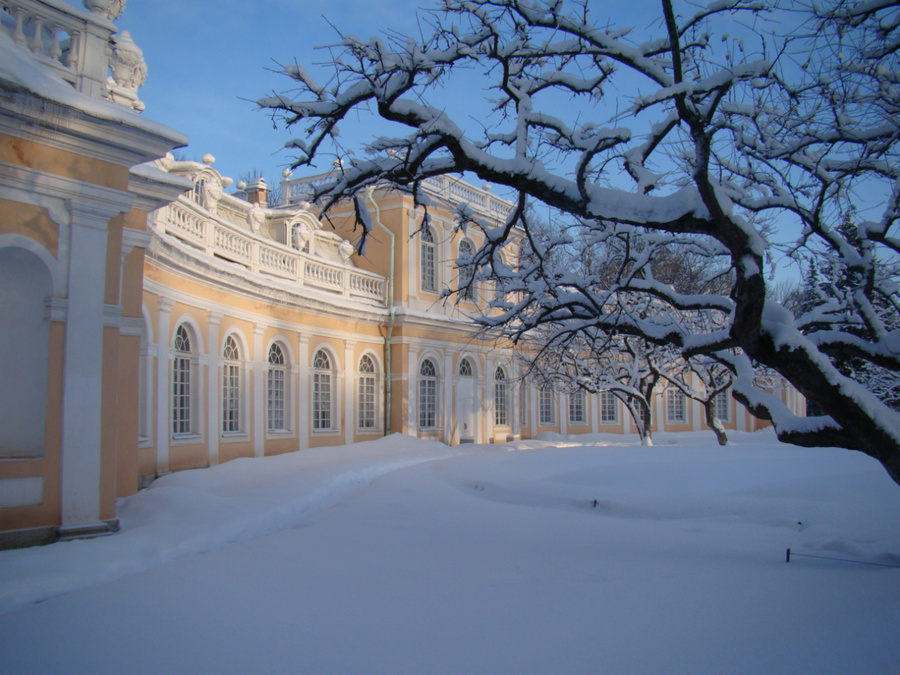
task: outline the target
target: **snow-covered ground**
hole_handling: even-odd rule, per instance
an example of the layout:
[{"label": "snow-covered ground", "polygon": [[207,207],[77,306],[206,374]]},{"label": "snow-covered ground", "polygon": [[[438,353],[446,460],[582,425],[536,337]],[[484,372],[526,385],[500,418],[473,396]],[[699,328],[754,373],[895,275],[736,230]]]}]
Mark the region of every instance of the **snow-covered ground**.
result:
[{"label": "snow-covered ground", "polygon": [[[218,467],[169,475],[119,505],[123,531],[113,537],[0,553],[0,673],[17,673],[544,673],[900,673],[900,568],[900,520],[900,491],[876,462],[853,452],[778,445],[769,433],[733,434],[734,444],[720,449],[708,434],[657,435],[655,447],[640,447],[635,437],[604,436],[557,438],[499,446],[449,447],[397,436],[366,444],[231,462]],[[797,554],[881,563],[868,565]],[[785,563],[788,546],[796,556]]]}]

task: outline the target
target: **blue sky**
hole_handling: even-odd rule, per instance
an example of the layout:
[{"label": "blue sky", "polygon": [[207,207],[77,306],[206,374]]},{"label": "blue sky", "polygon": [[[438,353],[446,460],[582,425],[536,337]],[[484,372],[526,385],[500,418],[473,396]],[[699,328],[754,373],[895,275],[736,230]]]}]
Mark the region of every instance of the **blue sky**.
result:
[{"label": "blue sky", "polygon": [[252,102],[274,91],[290,89],[290,79],[269,71],[279,64],[297,61],[305,65],[327,61],[327,52],[313,47],[335,43],[339,38],[323,16],[346,32],[368,37],[387,26],[408,32],[415,30],[415,18],[409,3],[398,0],[325,0],[321,2],[298,0],[130,0],[117,23],[120,30],[128,30],[144,54],[149,70],[147,82],[138,92],[147,107],[143,115],[187,134],[191,140],[190,147],[175,152],[189,159],[200,159],[207,151],[217,157],[215,168],[236,180],[253,169],[262,171],[270,182],[279,178],[291,156],[280,148],[293,135],[282,129],[274,131],[271,119]]},{"label": "blue sky", "polygon": [[[291,80],[270,71],[282,64],[298,61],[320,79],[328,79],[325,70],[314,66],[328,61],[328,51],[315,48],[334,43],[339,39],[329,21],[345,32],[369,38],[389,28],[405,34],[418,34],[415,7],[434,7],[438,0],[423,0],[411,3],[400,0],[251,0],[129,0],[117,24],[120,30],[127,30],[142,49],[149,68],[148,80],[138,93],[147,106],[144,116],[188,134],[191,146],[176,152],[186,158],[199,160],[206,152],[216,156],[215,168],[236,181],[253,170],[261,171],[270,183],[279,179],[292,156],[281,148],[294,134],[274,127],[271,120],[253,101],[276,91],[290,90]],[[629,23],[644,28],[660,13],[658,0],[606,1],[596,0],[595,17],[609,16],[613,23]],[[342,139],[347,147],[359,147],[366,139],[366,129],[344,125]],[[457,105],[466,105],[468,97],[484,98],[485,92],[475,87],[454,98]]]}]

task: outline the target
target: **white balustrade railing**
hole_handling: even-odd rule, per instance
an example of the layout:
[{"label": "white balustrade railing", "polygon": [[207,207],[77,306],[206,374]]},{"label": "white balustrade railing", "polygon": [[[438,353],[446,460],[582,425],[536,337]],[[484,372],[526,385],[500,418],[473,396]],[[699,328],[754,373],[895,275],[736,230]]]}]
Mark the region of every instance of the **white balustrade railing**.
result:
[{"label": "white balustrade railing", "polygon": [[229,221],[211,214],[186,196],[182,197],[154,213],[155,226],[158,231],[171,235],[207,253],[242,265],[253,272],[293,281],[300,286],[331,292],[348,298],[386,304],[387,284],[384,277],[307,254],[253,233]]},{"label": "white balustrade railing", "polygon": [[107,96],[107,77],[110,64],[110,40],[117,27],[103,15],[80,10],[60,0],[0,0],[0,25],[10,35],[14,42],[27,51],[37,60],[50,67],[82,93],[98,98]]}]

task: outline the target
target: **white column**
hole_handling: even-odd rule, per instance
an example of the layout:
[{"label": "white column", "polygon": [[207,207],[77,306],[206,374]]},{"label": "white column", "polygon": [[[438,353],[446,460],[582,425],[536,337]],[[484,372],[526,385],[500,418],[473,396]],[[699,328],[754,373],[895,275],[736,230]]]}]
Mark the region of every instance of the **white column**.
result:
[{"label": "white column", "polygon": [[171,330],[170,321],[170,313],[174,302],[170,298],[158,297],[159,312],[157,340],[157,390],[156,413],[156,455],[157,473],[167,473],[169,468],[170,414],[170,360],[171,356],[170,337]]},{"label": "white column", "polygon": [[208,316],[208,342],[207,351],[209,355],[209,375],[207,381],[207,398],[208,402],[207,429],[208,461],[210,466],[218,465],[219,451],[219,438],[221,430],[221,417],[220,413],[222,406],[220,378],[222,358],[222,352],[219,340],[221,320],[223,316],[220,312],[209,311]]},{"label": "white column", "polygon": [[252,410],[253,429],[252,436],[254,457],[260,457],[264,455],[266,433],[267,429],[266,388],[267,356],[263,339],[265,326],[256,322],[254,326],[252,351],[253,359],[252,369],[253,391],[253,401]]},{"label": "white column", "polygon": [[343,385],[344,399],[343,405],[344,419],[344,442],[348,444],[354,442],[354,432],[356,428],[356,415],[354,403],[354,398],[356,365],[354,360],[356,341],[350,340],[344,340],[344,364],[343,375],[340,379]]},{"label": "white column", "polygon": [[599,432],[600,410],[600,395],[596,393],[589,393],[585,395],[588,399],[588,410],[591,420],[591,432],[595,434]]},{"label": "white column", "polygon": [[69,276],[64,353],[62,393],[61,456],[61,499],[62,523],[64,527],[98,522],[100,518],[101,419],[102,401],[102,354],[107,235],[108,222],[114,213],[102,212],[86,205],[70,202],[71,224],[68,251]]}]

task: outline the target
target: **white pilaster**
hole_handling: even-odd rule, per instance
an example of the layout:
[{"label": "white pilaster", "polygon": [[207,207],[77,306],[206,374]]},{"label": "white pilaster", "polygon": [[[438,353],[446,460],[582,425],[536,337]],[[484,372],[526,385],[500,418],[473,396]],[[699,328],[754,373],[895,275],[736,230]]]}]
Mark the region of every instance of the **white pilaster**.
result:
[{"label": "white pilaster", "polygon": [[222,427],[221,413],[222,407],[221,384],[222,347],[219,343],[220,325],[223,314],[219,312],[210,311],[208,315],[208,344],[207,351],[209,355],[209,375],[207,381],[207,399],[209,403],[208,407],[207,426],[208,462],[211,467],[219,463],[219,439]]},{"label": "white pilaster", "polygon": [[442,430],[443,442],[449,444],[451,441],[453,406],[452,397],[453,392],[452,388],[453,358],[449,350],[444,350],[443,356],[442,381],[442,401],[441,399]]},{"label": "white pilaster", "polygon": [[407,428],[406,433],[418,436],[417,412],[418,398],[418,372],[417,368],[418,354],[416,350],[410,348],[408,351],[408,362],[407,371],[408,375],[407,384],[407,399],[408,403],[407,416]]},{"label": "white pilaster", "polygon": [[297,430],[299,448],[309,448],[310,428],[309,418],[310,410],[310,394],[309,389],[310,385],[309,370],[309,334],[303,334],[298,336],[296,377],[297,385],[294,390],[296,397],[294,407],[297,413]]},{"label": "white pilaster", "polygon": [[69,283],[66,322],[62,392],[61,514],[63,526],[97,522],[100,518],[101,419],[102,401],[102,345],[104,321],[104,299],[108,221],[116,213],[93,205],[73,201],[68,202],[71,215],[70,239],[68,249]]},{"label": "white pilaster", "polygon": [[171,325],[171,311],[174,301],[169,298],[158,297],[159,313],[157,339],[157,388],[156,415],[156,455],[157,473],[167,473],[169,468],[170,414],[170,366],[171,352],[170,341]]},{"label": "white pilaster", "polygon": [[354,397],[356,365],[354,361],[356,341],[352,340],[344,340],[344,367],[342,375],[339,379],[343,388],[343,417],[344,443],[348,444],[354,442],[354,432],[356,428],[356,415],[354,403]]},{"label": "white pilaster", "polygon": [[[265,326],[256,322],[254,326],[252,351],[253,359],[252,377],[253,381],[253,400],[252,411],[253,430],[252,432],[254,457],[260,457],[264,455],[267,424],[266,379],[267,367],[267,357],[264,340]],[[285,386],[290,384],[286,381]]]},{"label": "white pilaster", "polygon": [[562,393],[557,393],[557,401],[560,433],[564,436],[568,434],[568,398],[566,394]]}]

